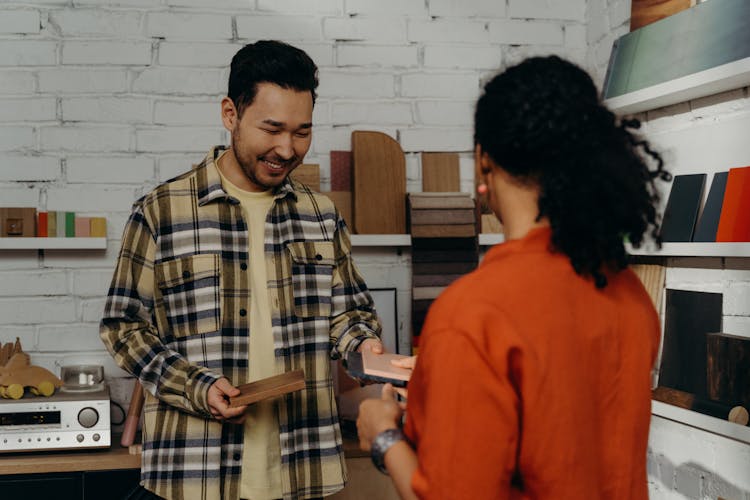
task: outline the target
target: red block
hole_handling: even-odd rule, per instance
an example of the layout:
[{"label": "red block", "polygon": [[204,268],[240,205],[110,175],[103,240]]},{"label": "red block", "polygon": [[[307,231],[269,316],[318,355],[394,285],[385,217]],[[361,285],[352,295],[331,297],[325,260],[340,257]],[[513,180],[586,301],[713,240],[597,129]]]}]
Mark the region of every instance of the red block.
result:
[{"label": "red block", "polygon": [[48,212],[38,212],[37,233],[37,237],[48,237]]},{"label": "red block", "polygon": [[750,242],[750,166],[746,167],[731,168],[728,175],[716,238],[716,242]]},{"label": "red block", "polygon": [[351,151],[330,151],[331,186],[331,191],[341,191],[352,192],[352,155]]}]

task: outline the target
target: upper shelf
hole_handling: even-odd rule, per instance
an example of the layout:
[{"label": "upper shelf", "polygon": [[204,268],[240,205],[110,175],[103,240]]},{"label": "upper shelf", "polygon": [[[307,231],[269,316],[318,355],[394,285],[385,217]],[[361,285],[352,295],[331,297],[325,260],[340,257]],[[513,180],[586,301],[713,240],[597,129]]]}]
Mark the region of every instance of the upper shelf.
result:
[{"label": "upper shelf", "polygon": [[738,424],[723,420],[694,411],[685,409],[655,400],[652,400],[651,405],[652,414],[664,418],[710,432],[735,440],[750,444],[750,427],[738,425]]},{"label": "upper shelf", "polygon": [[[378,247],[382,246],[389,247],[404,247],[411,246],[411,235],[407,234],[353,234],[351,237],[352,246],[359,247]],[[488,246],[500,243],[504,241],[503,234],[479,234],[479,246]]]},{"label": "upper shelf", "polygon": [[658,108],[750,85],[750,57],[748,57],[702,71],[605,100],[604,102],[611,111],[620,115],[631,114]]},{"label": "upper shelf", "polygon": [[627,249],[630,255],[676,257],[682,256],[699,257],[750,257],[750,243],[710,243],[688,242],[686,243],[663,243],[661,249],[657,249],[652,246],[647,246],[644,248],[634,249],[627,244]]},{"label": "upper shelf", "polygon": [[68,238],[60,237],[6,237],[0,239],[0,250],[42,249],[106,249],[107,243],[107,239],[103,237],[72,237]]}]

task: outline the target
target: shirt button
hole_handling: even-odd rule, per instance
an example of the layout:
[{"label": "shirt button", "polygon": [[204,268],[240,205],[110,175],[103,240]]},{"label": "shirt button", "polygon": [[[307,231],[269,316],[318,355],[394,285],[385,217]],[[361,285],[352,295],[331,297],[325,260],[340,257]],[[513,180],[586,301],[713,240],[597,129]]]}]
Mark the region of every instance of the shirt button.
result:
[{"label": "shirt button", "polygon": [[315,259],[319,261],[323,259],[322,255],[318,254],[314,257],[317,258]]},{"label": "shirt button", "polygon": [[247,313],[246,309],[242,308],[244,309],[240,309],[239,312],[240,316],[245,317]]},{"label": "shirt button", "polygon": [[241,270],[247,270],[248,267],[246,263],[242,262],[240,266]]},{"label": "shirt button", "polygon": [[235,453],[233,456],[233,458],[236,462],[237,461],[241,460],[241,455],[239,453]]},{"label": "shirt button", "polygon": [[182,272],[182,277],[186,279],[190,277],[191,275],[192,274],[188,271],[186,270]]}]

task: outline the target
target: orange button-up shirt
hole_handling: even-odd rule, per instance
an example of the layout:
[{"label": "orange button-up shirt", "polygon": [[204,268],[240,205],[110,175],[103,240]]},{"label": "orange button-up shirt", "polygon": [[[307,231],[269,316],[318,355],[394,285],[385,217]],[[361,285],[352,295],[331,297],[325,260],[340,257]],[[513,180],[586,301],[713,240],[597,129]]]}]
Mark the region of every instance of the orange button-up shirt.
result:
[{"label": "orange button-up shirt", "polygon": [[596,290],[592,280],[576,275],[566,255],[549,252],[550,229],[533,229],[526,237],[490,248],[479,269],[454,283],[437,299],[430,311],[422,333],[419,359],[410,384],[405,432],[416,447],[419,464],[411,485],[421,499],[647,499],[646,453],[650,418],[650,376],[659,343],[659,320],[649,296],[634,273],[628,270],[608,275],[608,286]]}]

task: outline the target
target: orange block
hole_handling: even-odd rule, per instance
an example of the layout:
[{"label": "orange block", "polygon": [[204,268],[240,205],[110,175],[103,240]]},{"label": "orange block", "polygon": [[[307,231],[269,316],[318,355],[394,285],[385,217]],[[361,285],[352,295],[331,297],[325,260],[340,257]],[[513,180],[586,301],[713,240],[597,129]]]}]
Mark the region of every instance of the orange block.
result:
[{"label": "orange block", "polygon": [[729,170],[716,238],[716,242],[750,242],[750,166],[746,167],[733,168]]}]

